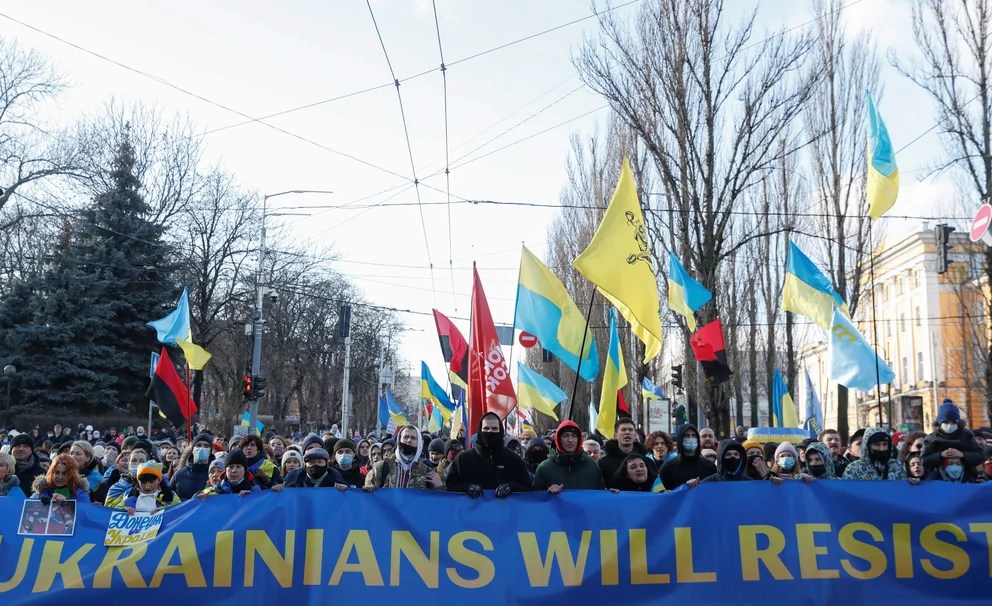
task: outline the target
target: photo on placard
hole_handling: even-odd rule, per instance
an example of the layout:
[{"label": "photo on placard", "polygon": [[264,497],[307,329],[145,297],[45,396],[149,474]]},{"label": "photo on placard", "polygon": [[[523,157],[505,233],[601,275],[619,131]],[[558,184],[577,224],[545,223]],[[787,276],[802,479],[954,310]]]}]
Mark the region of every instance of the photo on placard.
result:
[{"label": "photo on placard", "polygon": [[49,515],[48,526],[46,532],[47,535],[67,536],[72,536],[74,532],[76,520],[76,501],[72,500],[67,500],[57,504],[52,502]]},{"label": "photo on placard", "polygon": [[23,535],[45,535],[47,530],[50,506],[39,500],[25,500],[22,507],[22,512],[20,522],[18,528],[18,534]]}]

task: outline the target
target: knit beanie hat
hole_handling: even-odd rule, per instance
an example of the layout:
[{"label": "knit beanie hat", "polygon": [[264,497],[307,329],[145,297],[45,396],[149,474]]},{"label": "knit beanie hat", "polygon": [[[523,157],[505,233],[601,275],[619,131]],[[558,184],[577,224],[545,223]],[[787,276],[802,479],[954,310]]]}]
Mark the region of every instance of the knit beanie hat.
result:
[{"label": "knit beanie hat", "polygon": [[350,439],[346,438],[341,438],[336,441],[333,445],[333,451],[328,452],[336,452],[340,449],[345,448],[350,449],[354,452],[357,452],[357,447],[354,441]]},{"label": "knit beanie hat", "polygon": [[139,437],[131,435],[123,440],[122,445],[122,449],[132,449],[134,444],[139,441]]},{"label": "knit beanie hat", "polygon": [[763,450],[762,444],[755,440],[747,439],[742,444],[743,449],[744,447],[745,452],[753,448],[756,448],[760,450]]},{"label": "knit beanie hat", "polygon": [[775,451],[774,456],[776,462],[781,454],[791,454],[794,460],[799,461],[798,453],[796,449],[790,442],[784,442],[779,444]]},{"label": "knit beanie hat", "polygon": [[198,442],[202,441],[206,442],[211,445],[213,444],[213,438],[210,434],[202,433],[195,436],[192,441],[191,444],[195,445]]},{"label": "knit beanie hat", "polygon": [[247,457],[241,449],[234,449],[227,454],[224,462],[225,468],[234,465],[241,465],[247,469],[248,467]]},{"label": "knit beanie hat", "polygon": [[11,448],[21,445],[26,445],[30,447],[33,452],[35,447],[35,443],[33,438],[29,434],[25,433],[21,433],[15,436],[11,442]]},{"label": "knit beanie hat", "polygon": [[428,446],[428,452],[434,452],[443,454],[445,451],[445,441],[441,438],[434,438]]},{"label": "knit beanie hat", "polygon": [[139,465],[136,478],[140,478],[149,475],[157,477],[161,481],[163,478],[163,466],[156,461],[151,460]]},{"label": "knit beanie hat", "polygon": [[960,421],[960,412],[957,406],[949,399],[945,399],[939,408],[936,420],[938,424],[946,422],[952,422],[956,423]]},{"label": "knit beanie hat", "polygon": [[284,465],[291,459],[296,461],[301,467],[303,464],[303,460],[302,455],[294,450],[288,450],[284,452],[281,461],[282,465]]},{"label": "knit beanie hat", "polygon": [[323,448],[316,448],[312,449],[304,455],[304,461],[310,461],[316,459],[323,459],[329,461],[330,457],[329,453]]}]

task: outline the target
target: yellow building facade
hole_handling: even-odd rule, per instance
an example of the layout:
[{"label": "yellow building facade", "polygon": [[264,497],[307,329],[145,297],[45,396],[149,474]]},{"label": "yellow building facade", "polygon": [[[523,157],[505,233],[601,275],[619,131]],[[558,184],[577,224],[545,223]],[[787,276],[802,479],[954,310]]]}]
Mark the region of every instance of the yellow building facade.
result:
[{"label": "yellow building facade", "polygon": [[[869,343],[877,343],[876,350],[895,372],[895,380],[870,393],[848,390],[848,424],[851,429],[879,424],[889,424],[897,430],[931,430],[937,407],[946,398],[953,399],[971,427],[990,425],[985,393],[985,365],[989,328],[985,306],[984,271],[986,245],[972,243],[966,233],[954,232],[951,236],[950,264],[946,273],[937,273],[937,244],[933,226],[921,225],[909,231],[886,239],[875,249],[873,264],[865,259],[863,293],[854,314],[856,324]],[[807,345],[801,352],[801,365],[808,373],[823,407],[825,427],[837,427],[837,385],[828,379],[828,352],[826,340]],[[803,379],[798,391],[804,399],[806,386]]]}]

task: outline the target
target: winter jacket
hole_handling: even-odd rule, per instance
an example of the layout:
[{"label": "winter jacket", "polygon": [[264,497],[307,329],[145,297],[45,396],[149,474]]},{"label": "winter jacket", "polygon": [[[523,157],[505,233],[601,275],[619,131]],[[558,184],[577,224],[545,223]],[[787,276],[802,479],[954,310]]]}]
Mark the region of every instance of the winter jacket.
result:
[{"label": "winter jacket", "polygon": [[[735,439],[726,439],[719,442],[717,453],[717,473],[711,475],[701,480],[703,482],[737,481],[745,480],[752,480],[743,474],[747,464],[746,452],[740,442]],[[724,455],[729,450],[734,450],[740,453],[739,467],[732,469],[725,468],[724,461]]]},{"label": "winter jacket", "polygon": [[199,464],[195,464],[191,463],[192,457],[189,457],[190,461],[184,466],[177,470],[171,482],[173,488],[180,499],[187,500],[193,497],[207,486],[209,475],[209,463]]},{"label": "winter jacket", "polygon": [[262,491],[254,482],[250,475],[246,475],[244,479],[239,484],[235,485],[230,484],[226,477],[216,486],[209,486],[199,493],[208,496],[215,496],[229,494],[240,494],[241,491],[248,490],[251,494]]},{"label": "winter jacket", "polygon": [[26,493],[28,488],[33,486],[36,478],[40,476],[44,476],[45,472],[44,468],[40,465],[40,460],[37,454],[32,453],[26,464],[22,466],[21,462],[18,461],[15,469],[15,473],[19,480],[19,484]]},{"label": "winter jacket", "polygon": [[[531,487],[530,477],[523,460],[504,445],[505,433],[500,422],[499,442],[495,447],[490,448],[482,444],[482,440],[478,440],[473,448],[460,452],[448,469],[446,484],[448,491],[467,493],[470,485],[477,485],[484,489],[495,490],[499,485],[508,484],[513,492],[529,491]],[[477,431],[482,436],[481,428],[483,419],[490,415],[499,418],[493,413],[488,413],[480,419]]]},{"label": "winter jacket", "polygon": [[[32,489],[31,499],[35,499],[50,500],[55,493],[55,489],[47,484],[46,476],[40,476],[35,479]],[[74,494],[69,497],[79,502],[89,503],[90,499],[88,487],[88,484],[85,478],[81,478],[81,482]]]},{"label": "winter jacket", "polygon": [[263,489],[267,489],[276,484],[282,483],[283,479],[277,466],[267,458],[264,452],[251,459],[248,460],[249,465],[247,469],[254,477],[257,484]]},{"label": "winter jacket", "polygon": [[318,483],[313,480],[304,472],[300,474],[295,482],[291,484],[286,484],[287,488],[329,488],[334,487],[337,483],[346,484],[340,472],[333,467],[327,466],[327,471]]},{"label": "winter jacket", "polygon": [[0,497],[7,497],[22,500],[26,498],[26,496],[19,483],[19,478],[15,475],[11,475],[6,481],[0,482]]},{"label": "winter jacket", "polygon": [[686,453],[684,447],[684,440],[686,432],[690,429],[695,430],[698,436],[698,431],[694,425],[688,423],[681,426],[677,438],[677,443],[678,456],[665,462],[662,466],[660,473],[661,480],[667,490],[671,491],[685,484],[688,480],[696,478],[703,479],[717,473],[717,467],[710,461],[700,456],[702,448],[697,446],[695,453]]},{"label": "winter jacket", "polygon": [[[905,470],[897,459],[891,459],[891,440],[885,430],[879,427],[872,427],[865,431],[862,442],[862,453],[860,459],[848,464],[842,479],[867,480],[907,480]],[[881,438],[889,444],[889,454],[885,460],[877,465],[872,461],[870,445],[877,434],[884,434]]]},{"label": "winter jacket", "polygon": [[545,490],[553,484],[562,484],[567,489],[605,489],[605,483],[599,466],[580,447],[576,453],[562,453],[559,436],[563,428],[570,427],[578,432],[578,425],[571,421],[565,419],[559,426],[555,436],[555,446],[550,452],[548,458],[538,466],[535,475],[533,486],[534,490]]},{"label": "winter jacket", "polygon": [[340,474],[344,484],[353,487],[364,487],[366,475],[362,473],[360,468],[354,461],[348,470],[341,470],[340,466],[335,461],[329,465]]},{"label": "winter jacket", "polygon": [[[108,507],[118,509],[135,508],[136,506],[139,493],[136,487],[128,493],[110,501],[105,504]],[[181,499],[175,492],[165,487],[156,494],[156,505],[159,510],[173,505],[177,505],[181,503]]]},{"label": "winter jacket", "polygon": [[[604,446],[604,455],[597,462],[602,474],[608,488],[620,488],[616,484],[616,479],[619,478],[618,471],[622,470],[622,463],[626,458],[628,453],[621,452],[617,439],[611,439],[606,442]],[[646,457],[646,463],[648,468],[649,476],[656,477],[658,472],[657,468],[652,458],[647,458],[647,452],[643,445],[639,442],[635,441],[632,445],[632,452]]]},{"label": "winter jacket", "polygon": [[941,470],[942,465],[941,453],[948,448],[955,448],[963,453],[964,482],[973,482],[978,478],[977,466],[983,463],[984,459],[983,449],[970,429],[960,428],[952,434],[944,434],[940,429],[924,437],[924,445],[921,457],[924,468],[924,476],[928,479],[933,472]]},{"label": "winter jacket", "polygon": [[91,498],[93,503],[105,503],[108,491],[110,487],[116,484],[121,477],[119,470],[114,466],[106,470],[103,477],[103,480],[97,490],[94,491]]},{"label": "winter jacket", "polygon": [[[392,453],[389,457],[375,464],[366,476],[365,485],[376,488],[397,488],[399,465],[396,459],[396,453]],[[445,490],[444,484],[436,488],[426,479],[427,474],[435,469],[418,460],[410,467],[410,476],[408,482],[408,488]]]},{"label": "winter jacket", "polygon": [[[625,492],[663,492],[664,488],[657,480],[657,473],[654,471],[652,462],[647,459],[644,455],[637,453],[631,453],[622,460],[616,471],[611,479],[607,484],[610,488]],[[641,483],[637,483],[629,477],[627,471],[628,460],[632,458],[638,458],[644,461],[647,469],[647,475],[645,481]]]}]

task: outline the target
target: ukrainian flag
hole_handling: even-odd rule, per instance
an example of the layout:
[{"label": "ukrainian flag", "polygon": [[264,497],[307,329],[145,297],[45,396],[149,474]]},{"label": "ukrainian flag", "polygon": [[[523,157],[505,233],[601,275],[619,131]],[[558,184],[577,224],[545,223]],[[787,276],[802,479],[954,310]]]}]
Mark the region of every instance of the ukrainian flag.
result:
[{"label": "ukrainian flag", "polygon": [[868,206],[868,216],[876,221],[893,206],[897,197],[899,185],[899,173],[889,134],[870,93],[866,91],[867,109],[869,122],[868,129],[867,155],[868,157],[866,195]]},{"label": "ukrainian flag", "polygon": [[695,332],[697,326],[694,314],[700,307],[712,299],[712,293],[701,284],[690,277],[674,253],[670,251],[670,258],[668,288],[668,296],[670,308],[684,317],[691,333]]},{"label": "ukrainian flag", "polygon": [[607,298],[630,324],[631,330],[645,345],[644,363],[658,356],[662,349],[662,339],[659,298],[652,250],[629,164],[625,157],[622,164],[620,178],[610,203],[589,245],[573,262],[573,266]]},{"label": "ukrainian flag", "polygon": [[518,404],[522,408],[527,408],[539,411],[551,417],[556,421],[558,420],[555,410],[556,406],[568,398],[567,394],[554,383],[548,379],[518,362],[517,386]]},{"label": "ukrainian flag", "polygon": [[610,337],[608,355],[605,368],[596,428],[603,436],[610,437],[614,436],[617,414],[617,393],[628,383],[622,352],[619,345],[619,339],[616,322],[615,310],[610,308]]},{"label": "ukrainian flag", "polygon": [[819,326],[827,330],[831,330],[833,309],[838,308],[845,316],[849,316],[848,306],[834,289],[828,277],[790,240],[785,279],[782,298],[782,309],[791,312],[805,316],[811,319]]},{"label": "ukrainian flag", "polygon": [[439,414],[441,419],[439,427],[433,431],[437,431],[448,422],[454,410],[454,406],[451,402],[447,394],[436,382],[432,376],[426,362],[422,361],[421,366],[421,398],[430,401],[433,406],[430,419],[431,424],[435,421],[434,416]]},{"label": "ukrainian flag", "polygon": [[[561,282],[525,245],[522,249],[517,292],[514,326],[537,337],[543,348],[550,351],[574,371],[578,370],[580,376],[587,381],[593,381],[599,373],[598,355],[593,337],[588,329],[586,320]],[[580,356],[580,350],[585,340],[585,345]]]},{"label": "ukrainian flag", "polygon": [[660,387],[645,376],[642,380],[642,397],[644,400],[653,399],[664,399],[663,393]]},{"label": "ukrainian flag", "polygon": [[387,388],[385,395],[385,400],[389,417],[391,421],[399,427],[410,424],[405,412],[398,404],[389,390]]},{"label": "ukrainian flag", "polygon": [[788,392],[781,374],[775,367],[773,379],[772,400],[772,427],[789,428],[795,428],[800,427],[795,406],[791,396]]}]

